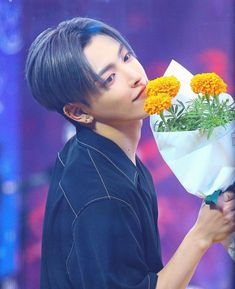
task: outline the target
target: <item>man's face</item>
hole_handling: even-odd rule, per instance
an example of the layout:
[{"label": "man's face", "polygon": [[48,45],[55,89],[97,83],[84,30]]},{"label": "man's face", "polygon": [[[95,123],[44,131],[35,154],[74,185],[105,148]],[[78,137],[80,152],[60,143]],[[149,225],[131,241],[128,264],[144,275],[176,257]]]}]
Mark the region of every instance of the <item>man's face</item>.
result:
[{"label": "man's face", "polygon": [[[90,98],[90,107],[85,111],[94,117],[96,121],[111,125],[120,124],[124,122],[143,119],[148,116],[143,109],[146,96],[144,92],[148,79],[143,68],[136,58],[121,44],[109,36],[97,35],[92,38],[90,43],[84,48],[84,53],[89,63],[95,72],[101,76],[104,86],[97,84],[100,88],[101,94]],[[104,89],[105,86],[108,90]]]}]

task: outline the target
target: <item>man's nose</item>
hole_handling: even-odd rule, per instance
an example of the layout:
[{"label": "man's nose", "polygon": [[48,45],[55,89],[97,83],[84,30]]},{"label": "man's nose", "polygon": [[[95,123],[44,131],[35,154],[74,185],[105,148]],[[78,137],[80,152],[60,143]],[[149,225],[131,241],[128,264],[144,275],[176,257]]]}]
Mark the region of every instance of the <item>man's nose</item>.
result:
[{"label": "man's nose", "polygon": [[132,88],[140,86],[142,86],[146,85],[146,81],[144,79],[142,74],[134,68],[129,66],[125,66],[124,69],[124,73],[125,73],[129,83]]},{"label": "man's nose", "polygon": [[146,81],[145,81],[143,76],[140,72],[136,71],[133,71],[132,75],[131,73],[130,76],[130,84],[132,88],[140,86],[142,86],[146,85]]},{"label": "man's nose", "polygon": [[141,75],[136,75],[136,79],[135,77],[131,82],[131,86],[132,88],[140,86],[144,86],[145,84],[145,83]]}]

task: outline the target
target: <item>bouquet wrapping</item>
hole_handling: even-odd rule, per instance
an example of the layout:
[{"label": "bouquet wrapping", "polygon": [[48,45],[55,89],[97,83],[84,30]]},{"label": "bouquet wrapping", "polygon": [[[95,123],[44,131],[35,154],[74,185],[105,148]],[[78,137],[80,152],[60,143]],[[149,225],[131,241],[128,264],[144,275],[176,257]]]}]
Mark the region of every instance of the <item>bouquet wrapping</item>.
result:
[{"label": "bouquet wrapping", "polygon": [[[206,132],[198,129],[190,131],[169,131],[161,132],[157,131],[157,126],[161,117],[157,114],[150,115],[150,124],[152,132],[160,153],[164,160],[180,182],[187,192],[199,197],[206,198],[210,198],[219,190],[224,191],[234,182],[235,178],[235,120],[229,122],[224,126],[217,126],[213,131],[209,138]],[[199,96],[192,91],[190,86],[190,82],[193,76],[192,74],[174,60],[172,60],[165,73],[164,76],[174,76],[180,81],[181,85],[178,93],[172,101],[172,105],[178,101],[186,103]],[[233,234],[228,250],[231,257],[235,260],[235,243]],[[233,103],[233,99],[228,93],[220,93],[220,99],[228,99],[228,103]]]}]

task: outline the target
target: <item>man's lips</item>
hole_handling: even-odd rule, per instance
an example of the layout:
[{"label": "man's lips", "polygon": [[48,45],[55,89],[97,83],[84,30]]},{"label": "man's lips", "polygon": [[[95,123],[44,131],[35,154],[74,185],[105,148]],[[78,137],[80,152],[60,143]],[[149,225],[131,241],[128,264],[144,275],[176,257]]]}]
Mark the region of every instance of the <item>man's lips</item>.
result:
[{"label": "man's lips", "polygon": [[138,95],[132,100],[132,102],[136,101],[142,94],[145,90],[146,87],[144,86],[140,91]]}]

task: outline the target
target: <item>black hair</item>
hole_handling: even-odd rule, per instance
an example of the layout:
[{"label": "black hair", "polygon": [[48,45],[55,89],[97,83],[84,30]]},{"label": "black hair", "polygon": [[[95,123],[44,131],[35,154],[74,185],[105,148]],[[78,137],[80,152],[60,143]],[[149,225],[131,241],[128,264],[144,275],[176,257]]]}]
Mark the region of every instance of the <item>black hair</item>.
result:
[{"label": "black hair", "polygon": [[92,94],[98,94],[99,90],[95,82],[101,80],[99,76],[92,70],[83,52],[84,48],[89,42],[93,36],[100,34],[109,36],[125,46],[130,52],[134,53],[131,47],[121,34],[116,30],[103,22],[88,18],[77,17],[60,23],[56,28],[49,28],[41,33],[33,42],[29,50],[26,63],[26,78],[30,87],[33,96],[39,103],[48,109],[56,111],[63,114],[63,106],[69,103],[79,102],[89,106],[88,96]]}]

